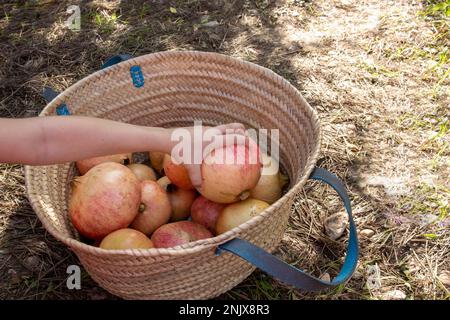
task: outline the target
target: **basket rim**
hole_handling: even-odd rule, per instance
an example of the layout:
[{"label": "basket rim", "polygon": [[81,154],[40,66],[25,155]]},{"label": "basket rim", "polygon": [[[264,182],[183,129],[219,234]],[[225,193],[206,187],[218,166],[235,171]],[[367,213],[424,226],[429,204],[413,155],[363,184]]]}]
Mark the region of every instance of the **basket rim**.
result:
[{"label": "basket rim", "polygon": [[43,225],[50,234],[73,249],[101,256],[124,256],[147,257],[187,255],[208,250],[235,238],[273,213],[303,187],[314,168],[320,153],[322,138],[320,123],[317,110],[310,105],[290,82],[273,71],[257,64],[219,53],[188,50],[174,50],[151,53],[129,59],[107,68],[99,70],[77,81],[63,91],[43,108],[39,116],[46,116],[51,113],[63,102],[65,98],[84,85],[108,73],[113,73],[124,65],[129,64],[145,63],[145,60],[184,55],[202,57],[212,57],[224,61],[241,64],[259,71],[263,72],[283,85],[290,87],[301,99],[308,111],[314,124],[314,129],[316,137],[316,143],[305,166],[303,176],[279,199],[259,214],[243,224],[215,237],[201,240],[170,248],[133,249],[107,250],[86,244],[74,238],[64,235],[50,224],[47,219],[43,218],[30,192],[31,186],[31,177],[36,166],[25,165],[25,186],[30,204]]}]

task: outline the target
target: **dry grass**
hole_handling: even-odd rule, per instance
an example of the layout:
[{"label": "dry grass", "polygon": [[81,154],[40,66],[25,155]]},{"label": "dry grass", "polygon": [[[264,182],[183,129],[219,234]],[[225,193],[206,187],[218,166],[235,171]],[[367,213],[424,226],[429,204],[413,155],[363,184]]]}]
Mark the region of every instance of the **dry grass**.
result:
[{"label": "dry grass", "polygon": [[[40,95],[43,85],[50,85],[61,90],[95,70],[109,56],[123,51],[136,55],[162,50],[185,49],[216,51],[258,63],[275,71],[288,79],[320,113],[324,131],[322,157],[319,164],[337,173],[347,184],[352,200],[358,230],[369,235],[360,237],[361,259],[355,276],[345,285],[319,295],[305,294],[287,287],[260,272],[256,272],[241,285],[220,297],[243,299],[381,299],[388,291],[400,290],[410,299],[448,299],[450,289],[443,276],[450,271],[449,162],[449,19],[432,5],[441,2],[353,0],[313,1],[288,0],[282,1],[134,1],[48,1],[12,2],[0,5],[0,117],[20,117],[37,115],[45,104]],[[95,299],[114,298],[101,289],[84,273],[82,291],[70,291],[65,288],[66,266],[77,262],[76,258],[44,230],[27,203],[21,166],[0,165],[0,298],[55,299],[80,298]],[[277,254],[286,260],[319,276],[325,273],[336,275],[342,262],[346,242],[345,237],[332,242],[323,231],[323,220],[329,215],[343,210],[337,198],[328,188],[311,182],[299,196],[287,231]],[[79,3],[82,10],[82,32],[74,33],[64,27],[67,5]],[[374,265],[380,269],[380,289],[367,286],[368,272]],[[209,22],[218,22],[216,27],[207,27]]]}]

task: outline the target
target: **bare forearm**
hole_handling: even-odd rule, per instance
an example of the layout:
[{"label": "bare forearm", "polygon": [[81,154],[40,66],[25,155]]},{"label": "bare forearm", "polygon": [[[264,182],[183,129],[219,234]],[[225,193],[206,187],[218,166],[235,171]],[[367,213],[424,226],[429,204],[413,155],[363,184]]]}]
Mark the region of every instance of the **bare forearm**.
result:
[{"label": "bare forearm", "polygon": [[0,162],[31,164],[37,165],[63,163],[103,155],[143,151],[155,151],[170,152],[172,145],[170,139],[170,131],[162,128],[153,128],[133,125],[107,120],[92,118],[71,116],[69,117],[54,117],[19,119],[0,119],[0,137],[2,146],[0,150]]}]

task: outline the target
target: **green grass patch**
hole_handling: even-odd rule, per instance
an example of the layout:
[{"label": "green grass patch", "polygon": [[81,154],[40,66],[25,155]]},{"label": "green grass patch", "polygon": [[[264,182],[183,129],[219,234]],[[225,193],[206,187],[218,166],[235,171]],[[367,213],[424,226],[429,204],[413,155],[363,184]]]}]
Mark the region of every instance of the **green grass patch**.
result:
[{"label": "green grass patch", "polygon": [[94,18],[94,24],[98,27],[101,32],[108,33],[112,33],[115,29],[117,25],[118,19],[119,18],[115,12],[114,12],[110,14],[105,11],[101,11],[103,12],[95,13]]},{"label": "green grass patch", "polygon": [[437,221],[441,221],[445,219],[449,216],[448,207],[448,200],[450,196],[450,190],[445,187],[440,185],[433,187],[426,184],[421,184],[416,189],[414,195],[404,197],[398,201],[397,210],[405,210],[409,213],[414,215],[419,214],[432,214],[437,217]]},{"label": "green grass patch", "polygon": [[439,0],[428,0],[427,3],[425,10],[421,11],[419,14],[426,17],[437,17],[439,18],[450,17],[450,0],[443,1]]},{"label": "green grass patch", "polygon": [[113,33],[116,29],[119,23],[122,24],[128,24],[120,15],[118,15],[115,11],[109,12],[105,10],[100,11],[96,11],[92,10],[81,14],[81,24],[82,28],[96,29],[100,33],[109,35]]},{"label": "green grass patch", "polygon": [[410,113],[406,113],[402,115],[396,120],[398,128],[403,131],[410,131],[414,134],[429,132],[428,136],[423,141],[420,146],[420,150],[431,154],[432,158],[430,164],[430,168],[432,171],[436,171],[442,166],[449,165],[447,159],[450,155],[449,136],[449,126],[450,128],[449,120],[444,111],[438,109],[432,114],[427,114],[421,115]]},{"label": "green grass patch", "polygon": [[360,65],[361,68],[366,71],[371,75],[375,77],[385,76],[390,78],[394,78],[400,75],[400,72],[391,70],[386,67],[379,65],[374,64],[370,64],[366,62],[362,62]]},{"label": "green grass patch", "polygon": [[427,57],[433,61],[432,66],[426,71],[435,75],[438,79],[432,90],[432,97],[436,99],[439,95],[440,87],[449,79],[450,73],[450,68],[449,64],[450,58],[450,52],[448,47],[450,34],[450,0],[428,0],[425,9],[419,12],[419,16],[423,17],[426,20],[431,21],[433,28],[434,35],[433,39],[435,51],[433,50],[432,54]]}]

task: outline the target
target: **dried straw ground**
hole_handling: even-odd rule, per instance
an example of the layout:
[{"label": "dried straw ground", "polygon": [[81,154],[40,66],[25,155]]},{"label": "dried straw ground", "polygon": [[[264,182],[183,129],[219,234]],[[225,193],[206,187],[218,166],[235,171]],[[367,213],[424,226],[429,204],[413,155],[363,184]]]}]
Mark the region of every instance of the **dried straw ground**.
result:
[{"label": "dried straw ground", "polygon": [[[343,287],[317,295],[305,294],[287,287],[258,271],[243,283],[220,298],[257,299],[371,299],[394,298],[419,299],[449,299],[450,286],[450,219],[448,215],[449,185],[449,18],[439,1],[317,0],[181,1],[80,1],[22,0],[0,5],[0,117],[24,117],[37,115],[45,105],[40,93],[43,86],[50,85],[61,90],[97,69],[106,58],[121,51],[137,55],[163,50],[186,49],[216,51],[263,65],[286,77],[320,113],[324,134],[322,155],[319,164],[335,172],[346,182],[351,194],[361,245],[361,258],[355,277]],[[18,165],[0,165],[0,298],[43,299],[66,299],[71,298],[114,299],[83,273],[82,290],[67,290],[65,283],[67,265],[78,263],[76,257],[44,230],[26,200],[22,167]],[[328,188],[310,182],[299,197],[288,229],[276,255],[319,276],[327,273],[333,276],[338,272],[346,242],[346,234],[334,242],[324,233],[323,222],[326,217],[342,210],[337,198]],[[82,12],[81,31],[76,34],[64,27],[69,4],[79,4]]]}]

